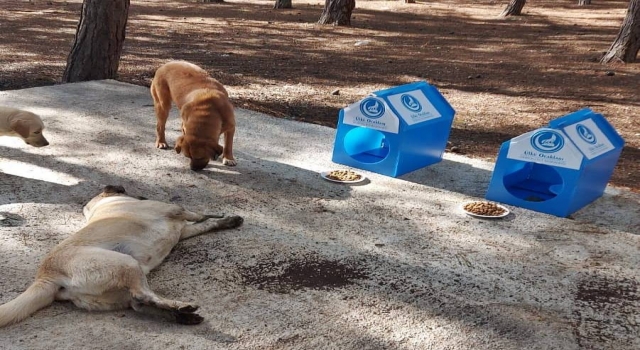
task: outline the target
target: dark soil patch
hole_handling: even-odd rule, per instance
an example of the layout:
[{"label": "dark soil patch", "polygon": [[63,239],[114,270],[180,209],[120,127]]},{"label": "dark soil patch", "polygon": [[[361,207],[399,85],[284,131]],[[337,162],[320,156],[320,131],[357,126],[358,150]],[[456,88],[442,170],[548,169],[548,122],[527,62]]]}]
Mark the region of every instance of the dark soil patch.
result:
[{"label": "dark soil patch", "polygon": [[638,334],[640,334],[640,326],[637,322],[637,311],[640,307],[640,283],[630,279],[616,279],[612,277],[595,275],[588,277],[579,282],[575,299],[573,327],[578,344],[583,348],[594,349],[633,348],[638,346]]},{"label": "dark soil patch", "polygon": [[293,290],[308,289],[325,290],[343,287],[352,284],[357,280],[368,279],[368,273],[358,261],[342,261],[326,259],[314,254],[301,257],[273,261],[270,257],[252,266],[239,268],[244,284],[254,286],[261,290],[266,290],[273,293],[287,293]]}]

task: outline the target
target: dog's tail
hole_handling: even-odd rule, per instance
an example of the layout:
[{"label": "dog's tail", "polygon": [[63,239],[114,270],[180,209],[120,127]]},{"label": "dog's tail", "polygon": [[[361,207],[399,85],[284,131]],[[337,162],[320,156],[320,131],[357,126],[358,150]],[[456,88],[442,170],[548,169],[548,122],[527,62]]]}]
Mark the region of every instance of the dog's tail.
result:
[{"label": "dog's tail", "polygon": [[58,285],[50,281],[38,279],[30,286],[23,293],[13,300],[6,303],[0,306],[0,328],[20,321],[34,313],[40,309],[49,305],[54,301],[56,293],[59,289]]}]

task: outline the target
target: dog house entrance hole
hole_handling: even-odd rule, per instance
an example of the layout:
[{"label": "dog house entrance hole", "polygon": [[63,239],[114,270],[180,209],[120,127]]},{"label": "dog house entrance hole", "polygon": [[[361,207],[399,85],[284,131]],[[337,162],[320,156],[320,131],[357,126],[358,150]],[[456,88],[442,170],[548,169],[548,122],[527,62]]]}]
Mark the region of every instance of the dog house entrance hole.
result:
[{"label": "dog house entrance hole", "polygon": [[349,156],[358,161],[364,163],[376,163],[385,159],[389,153],[389,144],[384,134],[376,130],[361,127],[357,127],[348,132],[344,138],[344,147],[345,151]]},{"label": "dog house entrance hole", "polygon": [[519,198],[527,201],[536,202],[546,201],[555,197],[563,190],[563,180],[559,173],[551,166],[535,163],[521,163],[509,172],[506,173],[503,179],[505,188],[513,195]]}]

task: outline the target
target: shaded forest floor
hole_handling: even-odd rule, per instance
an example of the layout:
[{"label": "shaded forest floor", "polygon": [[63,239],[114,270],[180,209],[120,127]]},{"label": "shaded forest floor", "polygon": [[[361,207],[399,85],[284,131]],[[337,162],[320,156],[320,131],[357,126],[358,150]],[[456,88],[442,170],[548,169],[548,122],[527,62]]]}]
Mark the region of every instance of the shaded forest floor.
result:
[{"label": "shaded forest floor", "polygon": [[[324,3],[320,1],[294,0],[294,9],[274,10],[272,0],[231,0],[222,4],[204,4],[191,1],[132,1],[118,80],[148,86],[156,67],[171,59],[184,59],[200,65],[228,87],[236,106],[266,113],[279,117],[335,127],[339,109],[378,89],[424,79],[438,88],[457,111],[450,139],[456,151],[469,156],[493,160],[501,143],[517,135],[545,125],[551,119],[587,107],[605,115],[625,139],[627,143],[612,179],[613,184],[640,190],[640,101],[640,63],[604,66],[597,62],[614,39],[626,10],[627,1],[594,2],[591,6],[579,7],[576,1],[538,1],[525,5],[523,16],[505,19],[497,18],[507,1],[442,0],[407,4],[397,1],[358,1],[349,28],[316,25]],[[0,5],[0,91],[59,83],[74,36],[82,1],[3,0]]]}]

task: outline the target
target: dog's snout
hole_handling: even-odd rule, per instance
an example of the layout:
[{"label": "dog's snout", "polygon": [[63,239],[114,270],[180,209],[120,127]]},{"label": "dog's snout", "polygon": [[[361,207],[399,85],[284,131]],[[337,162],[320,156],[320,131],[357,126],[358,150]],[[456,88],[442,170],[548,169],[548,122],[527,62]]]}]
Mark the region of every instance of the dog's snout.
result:
[{"label": "dog's snout", "polygon": [[204,169],[208,164],[210,160],[210,158],[191,158],[190,163],[190,169],[196,171]]},{"label": "dog's snout", "polygon": [[35,147],[41,147],[48,146],[49,144],[49,142],[45,139],[43,138],[35,141],[27,140],[24,141],[28,144]]},{"label": "dog's snout", "polygon": [[194,171],[197,171],[201,170],[205,168],[207,164],[190,164],[190,169]]}]

